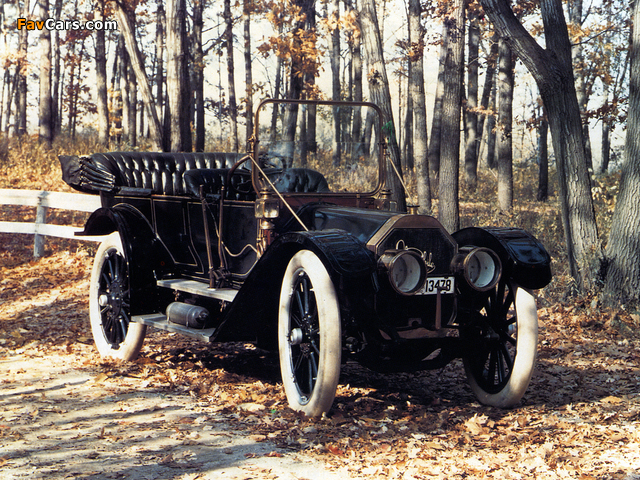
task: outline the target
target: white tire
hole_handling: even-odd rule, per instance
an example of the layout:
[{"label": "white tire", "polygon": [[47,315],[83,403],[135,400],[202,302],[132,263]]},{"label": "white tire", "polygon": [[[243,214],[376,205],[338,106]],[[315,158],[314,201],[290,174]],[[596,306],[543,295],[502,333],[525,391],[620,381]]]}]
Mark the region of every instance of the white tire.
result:
[{"label": "white tire", "polygon": [[283,278],[279,303],[278,336],[280,363],[283,385],[290,407],[309,416],[318,416],[329,411],[335,397],[341,367],[341,325],[339,304],[333,283],[324,265],[314,253],[308,250],[302,250],[295,254],[290,261]]},{"label": "white tire", "polygon": [[139,354],[146,332],[146,325],[131,322],[130,307],[130,291],[128,269],[120,237],[118,232],[114,232],[102,242],[96,254],[92,270],[90,288],[90,321],[93,338],[97,349],[102,356],[115,358],[123,360],[134,360]]},{"label": "white tire", "polygon": [[538,322],[535,298],[531,292],[519,286],[501,281],[489,297],[485,306],[480,313],[482,321],[463,329],[460,333],[468,339],[469,352],[463,359],[469,385],[481,403],[492,406],[507,408],[516,405],[522,398],[530,382],[536,364],[538,336]]}]

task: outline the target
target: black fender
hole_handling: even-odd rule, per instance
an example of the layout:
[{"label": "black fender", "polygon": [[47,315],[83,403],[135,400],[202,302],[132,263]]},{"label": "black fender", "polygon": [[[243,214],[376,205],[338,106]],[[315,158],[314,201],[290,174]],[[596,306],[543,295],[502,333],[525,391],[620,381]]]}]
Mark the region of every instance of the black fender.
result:
[{"label": "black fender", "polygon": [[551,281],[552,275],[550,266],[551,258],[545,248],[535,237],[525,230],[516,228],[486,227],[469,227],[451,234],[460,247],[467,246],[485,247],[494,251],[501,259],[503,270],[503,274],[512,279],[520,286],[531,289],[543,288]]},{"label": "black fender", "polygon": [[359,295],[366,295],[369,290],[372,294],[376,286],[372,278],[376,268],[375,256],[362,242],[348,232],[336,229],[332,230],[301,232],[291,232],[277,238],[264,253],[252,270],[230,307],[216,335],[216,340],[222,341],[235,340],[252,340],[259,339],[264,346],[273,347],[277,337],[277,320],[282,279],[290,259],[299,251],[305,249],[313,251],[325,265],[333,281],[341,303],[353,291],[357,291]]},{"label": "black fender", "polygon": [[121,239],[128,268],[131,306],[131,315],[146,314],[157,310],[157,302],[155,296],[149,293],[156,291],[156,273],[172,270],[173,264],[170,254],[155,234],[151,225],[141,212],[131,205],[125,204],[118,204],[112,207],[99,209],[92,213],[85,225],[84,231],[77,234],[84,236],[98,236],[107,235],[117,231]]}]

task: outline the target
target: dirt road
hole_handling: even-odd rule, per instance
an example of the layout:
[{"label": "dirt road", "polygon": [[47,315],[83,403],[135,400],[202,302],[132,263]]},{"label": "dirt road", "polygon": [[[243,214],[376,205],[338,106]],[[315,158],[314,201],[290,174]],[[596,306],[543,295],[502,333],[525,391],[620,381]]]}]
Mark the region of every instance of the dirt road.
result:
[{"label": "dirt road", "polygon": [[146,338],[140,358],[134,363],[109,363],[95,353],[87,324],[88,251],[60,251],[38,261],[23,261],[6,245],[0,252],[0,480],[25,478],[226,479],[346,480],[350,478],[383,480],[466,479],[599,479],[640,480],[640,341],[635,335],[639,320],[619,312],[612,315],[583,300],[570,305],[552,305],[540,298],[540,339],[537,371],[521,405],[508,411],[478,405],[466,384],[460,361],[441,370],[412,374],[380,375],[353,365],[344,365],[334,407],[328,417],[316,420],[304,418],[288,409],[280,384],[276,359],[248,344],[204,344],[156,331]]},{"label": "dirt road", "polygon": [[[33,479],[94,478],[121,479],[309,479],[338,480],[352,478],[344,469],[336,469],[287,448],[280,448],[265,435],[251,433],[233,428],[234,419],[214,405],[185,393],[160,391],[152,384],[133,378],[127,380],[117,379],[84,364],[83,359],[92,357],[91,346],[74,345],[72,353],[44,355],[29,347],[0,360],[0,435],[2,442],[0,449],[0,477],[4,480],[24,478]],[[254,403],[247,403],[238,407],[242,412],[261,411],[265,407]],[[248,414],[244,421],[252,422]]]}]

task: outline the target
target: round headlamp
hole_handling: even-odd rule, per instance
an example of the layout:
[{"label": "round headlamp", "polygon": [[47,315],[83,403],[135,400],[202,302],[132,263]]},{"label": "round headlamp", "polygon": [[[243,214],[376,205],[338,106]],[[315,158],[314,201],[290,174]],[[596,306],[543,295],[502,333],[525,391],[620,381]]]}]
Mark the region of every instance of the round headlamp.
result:
[{"label": "round headlamp", "polygon": [[466,249],[466,255],[463,260],[462,265],[464,277],[468,284],[477,291],[486,291],[492,289],[497,283],[501,274],[501,263],[499,258],[492,250],[485,248],[472,248]]},{"label": "round headlamp", "polygon": [[387,271],[390,283],[394,290],[399,293],[405,295],[412,295],[422,288],[426,280],[427,272],[425,261],[418,253],[410,250],[386,251],[380,258],[380,262]]}]

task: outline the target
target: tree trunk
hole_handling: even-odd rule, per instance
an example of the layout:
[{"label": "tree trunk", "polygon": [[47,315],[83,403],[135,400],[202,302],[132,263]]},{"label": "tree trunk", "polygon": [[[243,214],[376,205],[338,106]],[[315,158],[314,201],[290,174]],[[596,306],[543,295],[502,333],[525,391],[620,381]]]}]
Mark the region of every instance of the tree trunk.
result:
[{"label": "tree trunk", "polygon": [[467,186],[471,191],[475,191],[477,183],[478,151],[478,115],[477,111],[478,103],[478,81],[479,59],[480,30],[479,23],[479,13],[476,7],[469,5],[469,12],[468,56],[467,79],[467,97],[465,121],[466,144],[465,147],[465,181]]},{"label": "tree trunk", "polygon": [[[352,35],[351,52],[353,77],[353,100],[360,103],[363,99],[363,85],[362,81],[363,77],[363,65],[361,51],[361,37],[358,31],[358,35]],[[360,109],[355,109],[353,121],[351,135],[355,142],[360,142],[362,137],[362,113]],[[357,17],[357,12],[353,10],[354,13]]]},{"label": "tree trunk", "polygon": [[438,217],[440,221],[447,230],[451,232],[459,229],[459,188],[460,136],[462,93],[463,65],[465,29],[465,0],[454,0],[450,15],[445,21],[448,25],[448,51],[445,66],[445,77],[442,114],[442,141],[440,159],[440,173],[438,193],[439,200]]},{"label": "tree trunk", "polygon": [[[382,44],[374,0],[362,0],[360,7],[360,26],[369,68],[368,81],[371,100],[381,108],[384,116],[383,120],[388,138],[388,149],[391,160],[400,174],[401,165],[399,147],[396,139],[388,77],[383,56]],[[391,189],[393,201],[397,202],[398,211],[406,211],[406,202],[404,189],[393,168],[389,165],[387,175],[387,188]]]},{"label": "tree trunk", "polygon": [[[98,121],[98,142],[104,146],[108,146],[109,136],[109,116],[107,86],[107,67],[105,34],[102,29],[95,32],[95,54],[96,76],[96,82],[97,94],[96,101]],[[96,20],[104,20],[104,1],[100,0],[97,4],[95,10]]]},{"label": "tree trunk", "polygon": [[501,212],[510,212],[513,206],[513,179],[512,166],[513,160],[512,139],[513,106],[514,84],[514,67],[513,54],[507,43],[501,38],[499,45],[500,56],[499,61],[499,77],[498,88],[499,92],[497,146],[498,166],[498,202]]},{"label": "tree trunk", "polygon": [[[45,28],[41,31],[40,36],[41,55],[39,81],[40,81],[39,102],[39,138],[47,147],[51,146],[52,139],[51,117],[52,117],[51,86],[51,35],[49,30]],[[49,18],[49,0],[38,0],[39,12],[40,19],[43,21]]]},{"label": "tree trunk", "polygon": [[413,99],[410,93],[411,84],[410,85],[413,66],[408,61],[408,71],[406,93],[407,91],[404,101],[405,107],[403,117],[403,123],[404,125],[402,129],[403,135],[401,138],[402,144],[402,156],[403,172],[412,172],[414,168],[414,107]]},{"label": "tree trunk", "polygon": [[204,85],[204,57],[202,41],[203,27],[203,18],[204,0],[196,0],[193,4],[193,32],[192,39],[193,63],[192,69],[194,73],[195,112],[195,150],[202,153],[205,149],[205,108]]},{"label": "tree trunk", "polygon": [[445,80],[449,35],[449,26],[447,21],[443,26],[442,42],[440,47],[439,62],[439,66],[433,111],[430,140],[428,153],[431,183],[434,197],[438,195],[438,191],[440,168],[441,146],[442,143],[441,134],[442,125],[444,85]]},{"label": "tree trunk", "polygon": [[187,58],[187,51],[185,47],[186,25],[186,9],[185,0],[169,0],[166,7],[167,27],[166,43],[167,57],[167,94],[169,107],[170,147],[171,152],[191,151],[191,136],[189,118],[189,77],[186,70]]},{"label": "tree trunk", "polygon": [[[121,50],[122,54],[119,63],[119,84],[122,106],[122,135],[124,142],[128,145],[131,143],[130,120],[131,111],[128,76],[129,63],[129,56],[126,50],[126,47],[122,47]],[[124,35],[121,35],[120,40],[121,42],[125,42]]]},{"label": "tree trunk", "polygon": [[603,263],[603,252],[597,229],[583,142],[582,125],[575,87],[572,67],[571,46],[560,0],[540,0],[547,48],[543,49],[519,22],[511,9],[507,0],[480,0],[485,11],[498,31],[530,71],[537,83],[546,108],[553,140],[554,151],[558,168],[559,190],[566,246],[572,275],[575,280],[578,291],[591,291],[596,287]]},{"label": "tree trunk", "polygon": [[250,139],[253,134],[253,90],[252,67],[251,38],[251,0],[244,0],[243,6],[244,24],[244,29],[243,33],[244,39],[244,51],[245,73],[245,92],[246,97],[245,104],[246,142]]},{"label": "tree trunk", "polygon": [[609,166],[611,154],[611,122],[607,119],[603,119],[602,124],[602,133],[601,156],[601,160],[600,173],[603,174],[607,172]]},{"label": "tree trunk", "polygon": [[16,134],[16,130],[15,119],[17,115],[14,112],[14,124],[12,125],[10,121],[11,120],[12,104],[16,105],[17,110],[17,98],[16,93],[18,86],[18,79],[19,81],[18,70],[19,66],[17,64],[8,89],[7,94],[8,97],[7,102],[7,107],[5,111],[5,133],[7,136],[11,136],[11,134]]},{"label": "tree trunk", "polygon": [[[27,52],[28,44],[28,30],[24,28],[18,31],[18,55],[19,55],[17,72],[18,80],[18,85],[16,101],[16,131],[19,136],[23,135],[27,133],[27,68],[26,64],[28,56]],[[29,0],[23,0],[22,11],[21,16],[26,19],[30,14],[29,9]]]},{"label": "tree trunk", "polygon": [[151,90],[145,70],[143,60],[135,38],[132,15],[125,10],[125,5],[119,1],[115,3],[119,27],[124,37],[129,59],[134,70],[145,106],[149,123],[152,144],[154,149],[158,150],[162,150],[162,135],[155,104],[153,100]]},{"label": "tree trunk", "polygon": [[231,13],[231,0],[224,0],[224,10],[223,15],[226,27],[224,36],[227,53],[227,74],[229,110],[231,130],[231,146],[233,152],[239,151],[237,117],[237,105],[235,89],[235,74],[233,48],[233,21]]},{"label": "tree trunk", "polygon": [[[52,87],[52,104],[51,108],[52,114],[52,138],[54,138],[61,129],[61,119],[60,106],[62,103],[59,99],[62,90],[60,86],[63,76],[63,72],[61,72],[59,40],[59,32],[54,29],[52,41],[53,60],[52,71],[52,78],[53,82]],[[55,0],[54,13],[53,19],[59,20],[60,18],[62,7],[62,0]]]},{"label": "tree trunk", "polygon": [[[586,64],[585,66],[583,51],[583,37],[579,33],[573,44],[572,51],[577,99],[581,112],[583,124],[583,139],[585,151],[585,156],[588,168],[593,171],[589,125],[587,115],[587,107],[589,99],[587,92],[585,75]],[[583,21],[583,0],[571,0],[568,4],[569,22],[572,23],[576,32],[581,32]]]},{"label": "tree trunk", "polygon": [[496,152],[496,137],[497,111],[496,113],[497,105],[497,82],[494,81],[489,106],[489,110],[491,113],[486,119],[484,131],[483,135],[485,139],[486,151],[486,163],[488,167],[493,170],[497,169]]},{"label": "tree trunk", "polygon": [[538,155],[539,171],[537,197],[537,200],[542,202],[547,201],[548,197],[548,122],[543,108],[538,130]]},{"label": "tree trunk", "polygon": [[164,59],[166,50],[165,46],[166,34],[166,15],[163,0],[157,0],[156,27],[156,73],[155,71],[156,95],[155,99],[156,107],[156,114],[158,118],[162,141],[161,149],[167,152],[170,148],[170,142],[171,134],[169,120],[166,114],[168,111],[168,98],[166,94],[165,64]]},{"label": "tree trunk", "polygon": [[420,0],[409,0],[409,27],[411,44],[410,49],[409,61],[412,65],[410,69],[410,88],[409,95],[413,100],[414,126],[414,142],[413,149],[415,164],[419,213],[424,214],[431,214],[431,193],[428,160],[427,141],[427,127],[426,102],[424,84],[424,29],[421,23],[421,16],[422,10]]},{"label": "tree trunk", "polygon": [[11,99],[10,92],[10,86],[12,82],[12,78],[10,70],[10,66],[6,66],[3,76],[2,90],[0,94],[0,132],[4,132],[6,127],[5,118],[6,111],[10,111],[10,103]]},{"label": "tree trunk", "polygon": [[[477,144],[477,158],[480,158],[480,149],[482,142],[482,138],[486,138],[485,131],[485,123],[488,119],[493,117],[486,114],[490,106],[493,94],[495,94],[494,86],[495,82],[495,73],[497,64],[497,60],[499,52],[499,36],[494,32],[490,40],[491,44],[486,61],[487,65],[485,73],[485,78],[480,103],[480,107],[483,113],[478,117],[477,134],[479,137]],[[493,104],[495,107],[495,100]]]},{"label": "tree trunk", "polygon": [[625,159],[621,174],[620,189],[617,200],[607,247],[608,270],[603,295],[604,305],[617,306],[633,303],[636,308],[640,297],[640,219],[640,149],[640,2],[636,0],[632,10],[633,28],[631,51],[629,102],[625,151]]},{"label": "tree trunk", "polygon": [[[332,89],[332,100],[337,101],[341,100],[340,65],[340,61],[341,57],[340,53],[339,0],[332,0],[326,7],[330,8],[327,15],[327,19],[331,29],[330,43],[331,47],[330,65],[331,69]],[[341,137],[340,112],[338,107],[333,107],[333,146],[332,144],[333,155],[332,163],[334,167],[340,166],[341,152]]]},{"label": "tree trunk", "polygon": [[127,69],[127,77],[129,96],[129,106],[130,110],[129,115],[129,142],[132,147],[136,147],[137,143],[137,84],[131,60]]}]

